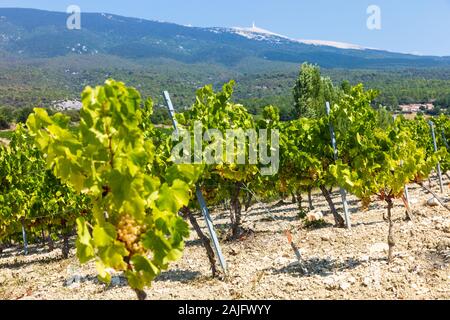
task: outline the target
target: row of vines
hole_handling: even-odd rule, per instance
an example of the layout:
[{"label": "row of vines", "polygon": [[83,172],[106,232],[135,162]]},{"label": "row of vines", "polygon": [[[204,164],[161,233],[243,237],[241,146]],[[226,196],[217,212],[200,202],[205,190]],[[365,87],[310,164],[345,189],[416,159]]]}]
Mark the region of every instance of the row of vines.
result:
[{"label": "row of vines", "polygon": [[[373,109],[370,104],[377,95],[372,91],[365,91],[362,85],[355,86],[332,105],[330,114],[312,119],[303,118],[286,122],[281,121],[277,108],[270,106],[264,109],[263,119],[255,120],[243,106],[232,102],[233,82],[228,83],[217,93],[210,85],[198,90],[195,103],[190,109],[177,115],[180,130],[193,131],[195,124],[201,122],[203,133],[208,129],[217,129],[222,135],[206,137],[202,151],[213,143],[221,144],[220,138],[229,129],[266,129],[270,133],[276,130],[279,134],[279,171],[271,176],[261,174],[262,165],[221,162],[216,164],[176,164],[171,153],[176,143],[170,130],[162,130],[151,125],[152,100],[142,101],[139,92],[119,82],[108,80],[103,86],[87,87],[82,94],[82,107],[79,124],[70,123],[69,118],[60,114],[49,116],[44,109],[35,109],[24,126],[18,126],[8,146],[0,146],[0,247],[11,243],[44,241],[52,250],[54,240],[62,239],[62,254],[68,257],[71,237],[76,231],[77,256],[82,264],[94,259],[99,278],[106,283],[110,281],[112,270],[123,272],[140,300],[145,298],[145,289],[161,271],[169,268],[169,263],[181,257],[190,222],[205,246],[214,276],[218,274],[213,250],[209,239],[202,231],[193,212],[197,211],[196,186],[201,189],[209,207],[227,202],[230,214],[229,241],[238,240],[249,231],[242,226],[243,206],[248,207],[256,198],[265,202],[292,197],[303,214],[302,195],[319,189],[329,206],[337,227],[345,227],[345,221],[333,202],[331,195],[333,187],[340,187],[360,198],[363,211],[374,200],[386,201],[389,230],[389,259],[393,258],[392,249],[395,243],[392,227],[391,211],[394,201],[403,197],[405,186],[412,183],[424,184],[439,162],[444,173],[450,171],[450,155],[447,148],[450,137],[450,120],[446,115],[433,119],[438,148],[435,152],[428,121],[422,117],[411,120],[389,117]],[[338,161],[331,144],[330,124],[335,128]],[[252,150],[245,148],[239,151],[247,157]]]}]

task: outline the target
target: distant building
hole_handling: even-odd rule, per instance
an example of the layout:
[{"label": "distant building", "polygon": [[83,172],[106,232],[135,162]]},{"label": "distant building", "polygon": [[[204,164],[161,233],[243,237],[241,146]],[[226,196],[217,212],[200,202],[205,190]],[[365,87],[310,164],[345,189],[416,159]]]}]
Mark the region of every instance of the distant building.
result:
[{"label": "distant building", "polygon": [[65,100],[63,101],[54,101],[52,104],[53,108],[58,111],[76,110],[80,110],[82,108],[82,104],[80,101],[76,100]]},{"label": "distant building", "polygon": [[410,104],[400,105],[399,107],[402,113],[416,113],[422,111],[430,111],[434,109],[434,105],[431,103],[427,103],[425,104]]}]

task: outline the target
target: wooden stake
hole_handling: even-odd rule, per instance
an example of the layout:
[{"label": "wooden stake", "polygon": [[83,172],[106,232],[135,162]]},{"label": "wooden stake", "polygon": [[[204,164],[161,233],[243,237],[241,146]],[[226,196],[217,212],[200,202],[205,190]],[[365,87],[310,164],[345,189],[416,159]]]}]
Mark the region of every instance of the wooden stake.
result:
[{"label": "wooden stake", "polygon": [[21,225],[22,223],[22,233],[24,245],[24,255],[28,255],[28,249],[27,236],[24,223],[22,219]]},{"label": "wooden stake", "polygon": [[[434,151],[437,152],[438,150],[436,140],[435,132],[434,128],[434,124],[430,119],[429,123],[431,130],[434,147]],[[439,180],[440,186],[440,190],[443,195],[444,191],[444,190],[442,177],[440,164],[438,161],[437,168],[437,172]]]},{"label": "wooden stake", "polygon": [[[225,274],[227,274],[227,265],[222,252],[214,227],[212,220],[201,190],[197,184],[196,187],[196,193],[197,199],[201,209],[201,211],[205,219],[206,225],[212,240],[215,252],[217,255],[222,268]],[[175,132],[178,134],[178,125],[175,116],[175,111],[168,91],[164,91],[164,96],[166,104],[168,108],[169,112]]]}]

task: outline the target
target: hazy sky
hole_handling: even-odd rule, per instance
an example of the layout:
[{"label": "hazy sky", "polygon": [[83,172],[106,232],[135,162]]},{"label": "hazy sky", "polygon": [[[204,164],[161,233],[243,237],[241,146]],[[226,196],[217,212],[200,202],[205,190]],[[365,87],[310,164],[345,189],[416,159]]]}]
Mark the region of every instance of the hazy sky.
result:
[{"label": "hazy sky", "polygon": [[[82,11],[91,12],[106,12],[129,16],[196,26],[250,26],[254,20],[257,26],[280,34],[299,39],[328,40],[346,42],[393,51],[421,54],[450,55],[450,0],[283,0],[130,0],[126,1],[122,0],[57,0],[0,0],[0,7],[21,7],[45,9],[56,11],[65,11],[70,4],[80,5]],[[366,11],[369,5],[377,5],[381,10],[381,30],[369,30],[365,24],[369,16]]]}]

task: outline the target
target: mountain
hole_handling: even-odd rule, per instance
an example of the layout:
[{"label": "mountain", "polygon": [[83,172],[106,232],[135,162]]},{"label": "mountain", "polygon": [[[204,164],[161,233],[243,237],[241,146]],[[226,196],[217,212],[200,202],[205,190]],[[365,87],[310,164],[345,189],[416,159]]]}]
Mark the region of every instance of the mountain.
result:
[{"label": "mountain", "polygon": [[340,42],[335,41],[315,40],[306,40],[294,39],[278,34],[272,32],[258,27],[257,28],[254,22],[252,28],[245,28],[237,27],[226,30],[229,32],[233,32],[240,35],[250,39],[258,40],[263,41],[271,41],[279,44],[279,39],[281,38],[288,41],[319,46],[325,46],[338,48],[343,49],[351,49],[362,50],[369,49],[358,45]]},{"label": "mountain", "polygon": [[292,88],[297,77],[300,63],[307,62],[319,64],[323,75],[329,76],[336,85],[347,79],[351,84],[364,83],[366,88],[375,89],[381,92],[374,104],[396,108],[399,103],[417,103],[427,102],[450,95],[450,57],[419,56],[389,52],[335,41],[293,39],[255,26],[228,28],[219,27],[203,28],[125,17],[103,13],[84,13],[81,17],[81,30],[68,30],[66,26],[67,14],[32,9],[0,8],[0,117],[3,107],[28,109],[37,106],[49,107],[57,105],[61,102],[79,100],[80,93],[86,85],[95,86],[109,78],[114,78],[138,89],[144,97],[151,97],[155,103],[155,116],[159,118],[167,117],[167,112],[163,105],[162,91],[169,90],[175,107],[183,109],[193,104],[195,90],[209,83],[218,88],[231,79],[237,80],[233,97],[235,101],[243,104],[255,115],[261,114],[262,106],[274,105],[280,108],[281,117],[286,120],[291,116],[293,103]]},{"label": "mountain", "polygon": [[450,57],[420,56],[396,53],[366,48],[360,46],[330,41],[291,39],[254,26],[250,28],[201,28],[120,16],[103,13],[83,13],[81,17],[81,30],[68,30],[66,26],[67,14],[32,9],[0,8],[0,56],[19,59],[54,58],[74,55],[87,56],[105,55],[133,61],[164,58],[187,64],[208,63],[234,69],[244,61],[264,61],[268,63],[301,63],[305,61],[316,63],[326,68],[382,68],[405,67],[431,67],[450,66]]}]

